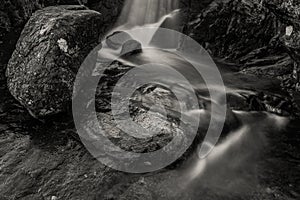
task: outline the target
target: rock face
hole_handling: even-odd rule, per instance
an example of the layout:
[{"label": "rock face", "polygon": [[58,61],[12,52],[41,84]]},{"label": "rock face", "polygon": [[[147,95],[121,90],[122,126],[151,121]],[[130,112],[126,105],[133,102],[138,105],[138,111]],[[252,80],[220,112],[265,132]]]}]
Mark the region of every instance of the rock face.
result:
[{"label": "rock face", "polygon": [[265,6],[272,12],[273,12],[280,21],[285,22],[286,26],[285,25],[284,30],[277,38],[277,48],[280,48],[288,54],[292,61],[291,68],[291,72],[283,78],[282,86],[289,91],[300,91],[300,43],[300,3],[298,0],[292,1],[288,1],[277,0],[270,2],[265,2]]},{"label": "rock face", "polygon": [[286,86],[290,89],[297,91],[300,91],[300,30],[295,30],[290,36],[286,35],[282,38],[284,47],[285,47],[288,53],[293,60],[293,73],[292,71],[290,78],[289,76],[290,83],[287,85]]},{"label": "rock face", "polygon": [[12,57],[8,65],[7,70],[8,87],[12,95],[36,117],[43,117],[64,111],[72,96],[73,82],[78,69],[85,58],[88,54],[97,44],[100,33],[101,19],[101,15],[95,11],[87,10],[80,6],[61,6],[59,7],[49,7],[34,14],[27,24],[22,33]]},{"label": "rock face", "polygon": [[14,49],[21,32],[24,26],[31,16],[35,11],[47,6],[50,6],[62,4],[74,4],[74,5],[78,4],[78,0],[5,0],[0,6],[0,63],[7,63]]},{"label": "rock face", "polygon": [[95,10],[101,13],[102,14],[103,26],[103,31],[107,31],[112,29],[113,27],[118,18],[119,14],[121,13],[125,0],[86,0],[87,2],[85,5],[90,9]]},{"label": "rock face", "polygon": [[179,7],[183,13],[186,19],[191,19],[195,17],[200,13],[202,12],[202,10],[206,8],[210,3],[214,1],[215,0],[200,0],[202,1],[196,0],[180,0],[179,3]]},{"label": "rock face", "polygon": [[204,11],[204,12],[197,16],[196,20],[191,23],[191,35],[204,46],[211,51],[214,56],[235,60],[244,56],[254,50],[269,44],[270,40],[277,34],[280,27],[278,27],[279,22],[274,15],[257,0],[251,1],[227,0],[226,1],[220,0],[215,0]]},{"label": "rock face", "polygon": [[30,17],[34,11],[40,8],[41,6],[37,0],[25,0],[21,1],[1,1],[0,8],[0,63],[6,63],[10,57],[10,56],[13,51],[19,35],[26,22]]},{"label": "rock face", "polygon": [[263,1],[257,0],[251,1],[229,0],[214,0],[208,6],[203,8],[202,13],[198,14],[188,26],[186,32],[205,47],[212,55],[237,64],[241,67],[243,73],[253,74],[259,76],[277,78],[282,80],[282,86],[291,91],[297,91],[300,89],[299,78],[299,62],[300,58],[299,51],[300,7],[300,2],[291,0],[287,1],[280,0],[270,1]]},{"label": "rock face", "polygon": [[[38,10],[48,6],[65,5],[78,5],[80,1],[76,0],[6,0],[0,4],[0,64],[6,64],[11,56],[22,30],[27,22],[34,12]],[[117,19],[122,7],[124,0],[84,0],[80,2],[85,5],[90,9],[95,10],[101,13],[102,15],[103,26],[101,28],[103,32],[107,31],[114,23]]]}]

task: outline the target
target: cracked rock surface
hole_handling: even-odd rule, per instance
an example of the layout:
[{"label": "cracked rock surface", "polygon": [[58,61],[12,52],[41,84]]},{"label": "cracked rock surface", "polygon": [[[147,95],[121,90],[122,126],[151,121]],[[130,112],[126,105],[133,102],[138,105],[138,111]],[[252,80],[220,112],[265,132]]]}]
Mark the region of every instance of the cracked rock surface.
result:
[{"label": "cracked rock surface", "polygon": [[90,51],[98,44],[98,39],[100,34],[101,20],[101,14],[95,11],[88,10],[80,6],[61,6],[59,7],[49,7],[36,12],[31,18],[25,27],[18,42],[17,46],[8,64],[6,75],[7,75],[8,87],[12,95],[36,117],[44,117],[62,112],[66,110],[71,99],[72,95],[74,79],[81,64]]}]

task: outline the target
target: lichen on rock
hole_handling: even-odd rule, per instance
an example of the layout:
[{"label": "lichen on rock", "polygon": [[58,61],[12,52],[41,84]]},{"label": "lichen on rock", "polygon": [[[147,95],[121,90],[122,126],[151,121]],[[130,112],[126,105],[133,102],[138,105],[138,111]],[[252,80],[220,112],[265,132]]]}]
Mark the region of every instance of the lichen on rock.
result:
[{"label": "lichen on rock", "polygon": [[98,44],[98,38],[101,33],[100,29],[101,25],[101,14],[95,11],[89,10],[81,6],[61,6],[57,7],[49,7],[36,12],[31,18],[25,27],[22,33],[16,48],[8,65],[7,70],[8,87],[13,96],[33,114],[36,118],[44,117],[66,111],[71,100],[75,76],[81,64],[90,51]]}]

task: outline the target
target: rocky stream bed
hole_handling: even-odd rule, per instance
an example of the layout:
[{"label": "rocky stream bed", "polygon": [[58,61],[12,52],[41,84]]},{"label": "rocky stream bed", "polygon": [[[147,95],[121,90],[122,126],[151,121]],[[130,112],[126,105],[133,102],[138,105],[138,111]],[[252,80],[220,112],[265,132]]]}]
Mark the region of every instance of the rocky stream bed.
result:
[{"label": "rocky stream bed", "polygon": [[[123,1],[82,1],[90,10],[82,6],[56,6],[60,4],[77,4],[77,1],[31,1],[23,0],[13,1],[5,0],[0,5],[0,56],[0,200],[26,199],[30,200],[85,199],[147,199],[191,199],[216,200],[220,199],[289,200],[300,198],[300,129],[299,112],[300,100],[299,87],[300,47],[299,38],[300,24],[299,1],[290,1],[226,0],[181,2],[182,12],[188,23],[182,30],[202,44],[213,57],[222,75],[226,88],[228,114],[223,133],[225,139],[231,132],[240,128],[245,121],[251,127],[249,136],[238,146],[233,146],[231,151],[237,151],[241,155],[249,155],[246,161],[227,153],[222,160],[211,164],[204,177],[185,184],[186,176],[197,159],[195,152],[208,125],[204,123],[191,147],[175,162],[161,170],[143,174],[133,174],[117,171],[102,164],[88,152],[78,136],[70,109],[70,103],[75,75],[84,58],[98,42],[98,38],[104,35],[113,25],[123,5]],[[164,146],[172,139],[174,131],[178,126],[178,117],[172,109],[177,106],[174,96],[169,90],[156,85],[140,88],[140,92],[132,97],[132,115],[135,121],[146,127],[153,126],[160,129],[162,133],[149,138],[139,140],[129,137],[116,127],[113,122],[109,103],[112,89],[117,80],[132,67],[115,61],[104,73],[99,85],[102,91],[96,94],[96,107],[98,119],[109,132],[109,139],[119,146],[126,150],[142,153],[154,151]],[[169,110],[170,118],[163,118],[159,112],[148,112],[152,103],[163,103]],[[274,119],[278,117],[284,117],[288,122],[285,128],[279,129]],[[199,103],[204,109],[212,103],[199,92]],[[260,148],[260,132],[264,133],[267,145]],[[259,152],[257,158],[248,152],[253,150]],[[141,104],[139,95],[148,102]],[[185,130],[180,130],[183,141],[185,136]],[[143,59],[136,52],[135,60]],[[287,33],[291,26],[293,30],[289,36]]]}]

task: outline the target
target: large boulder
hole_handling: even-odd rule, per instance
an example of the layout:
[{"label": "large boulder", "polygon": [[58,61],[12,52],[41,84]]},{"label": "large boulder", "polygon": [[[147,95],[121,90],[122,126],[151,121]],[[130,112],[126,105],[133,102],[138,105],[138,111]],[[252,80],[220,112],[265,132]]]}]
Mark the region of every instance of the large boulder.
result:
[{"label": "large boulder", "polygon": [[277,35],[282,28],[280,20],[267,8],[262,3],[260,0],[249,1],[231,0],[215,0],[200,14],[195,19],[189,26],[191,36],[199,42],[205,47],[210,50],[213,55],[217,57],[225,58],[232,61],[238,61],[240,58],[257,49],[268,45],[273,37]]},{"label": "large boulder", "polygon": [[59,113],[65,111],[71,100],[74,80],[78,69],[85,58],[92,49],[97,45],[99,36],[101,32],[100,28],[101,24],[101,14],[95,11],[89,10],[81,6],[61,6],[57,7],[49,7],[36,12],[25,26],[12,57],[9,62],[6,73],[8,81],[8,86],[11,93],[19,102],[29,110],[32,115],[39,118]]},{"label": "large boulder", "polygon": [[35,11],[40,9],[44,7],[57,5],[62,4],[78,4],[78,0],[6,0],[0,3],[0,63],[6,64],[11,56],[21,32],[24,27],[26,23]]},{"label": "large boulder", "polygon": [[107,31],[113,26],[119,15],[123,6],[124,0],[62,0],[7,0],[1,1],[0,8],[0,64],[6,64],[11,56],[22,30],[27,22],[34,12],[45,7],[51,6],[64,5],[79,5],[80,2],[85,5],[90,9],[98,11],[102,14],[102,21],[103,26],[101,28],[103,32]]}]

